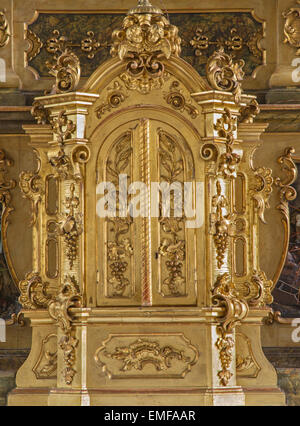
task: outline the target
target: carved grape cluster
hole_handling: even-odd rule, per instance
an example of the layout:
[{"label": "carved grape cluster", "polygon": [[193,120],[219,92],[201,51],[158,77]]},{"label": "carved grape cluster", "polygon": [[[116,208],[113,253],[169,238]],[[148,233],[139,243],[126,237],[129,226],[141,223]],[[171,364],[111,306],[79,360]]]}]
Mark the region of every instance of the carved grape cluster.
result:
[{"label": "carved grape cluster", "polygon": [[217,252],[217,256],[218,269],[219,267],[220,269],[224,262],[225,253],[227,249],[228,245],[228,234],[226,233],[218,233],[214,235],[214,240]]}]

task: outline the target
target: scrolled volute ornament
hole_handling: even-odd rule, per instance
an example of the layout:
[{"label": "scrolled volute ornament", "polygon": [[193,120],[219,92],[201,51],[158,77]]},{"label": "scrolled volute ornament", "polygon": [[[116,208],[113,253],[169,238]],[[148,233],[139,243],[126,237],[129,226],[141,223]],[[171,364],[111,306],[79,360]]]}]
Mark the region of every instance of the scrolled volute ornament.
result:
[{"label": "scrolled volute ornament", "polygon": [[286,173],[287,177],[283,181],[280,177],[275,179],[275,185],[280,188],[280,197],[282,202],[285,203],[295,200],[297,196],[297,192],[295,188],[291,186],[297,178],[298,172],[297,166],[293,160],[292,156],[295,152],[295,149],[293,147],[289,147],[284,150],[284,155],[279,157],[277,161],[281,166],[283,171]]},{"label": "scrolled volute ornament", "polygon": [[51,318],[54,319],[57,324],[60,328],[63,334],[59,342],[59,348],[63,351],[65,367],[63,371],[63,375],[65,379],[65,382],[68,386],[72,384],[76,371],[73,367],[74,367],[76,355],[76,351],[79,341],[76,337],[73,325],[73,319],[70,310],[72,308],[78,308],[82,306],[82,297],[80,293],[80,289],[75,277],[70,275],[66,275],[62,284],[60,290],[56,296],[51,302],[48,307],[48,311]]},{"label": "scrolled volute ornament", "polygon": [[272,169],[264,167],[260,167],[254,171],[258,183],[255,188],[251,191],[253,200],[255,201],[255,207],[258,213],[258,215],[262,223],[266,224],[265,215],[265,209],[270,208],[269,199],[271,194],[273,190],[273,186],[274,180],[272,176]]},{"label": "scrolled volute ornament", "polygon": [[[254,271],[251,279],[251,283],[247,282],[244,284],[248,289],[248,294],[246,297],[247,302],[250,307],[263,307],[273,302],[273,298],[271,293],[273,286],[273,282],[267,279],[266,274],[262,271]],[[254,288],[254,293],[252,292]],[[252,295],[249,297],[247,296]]]},{"label": "scrolled volute ornament", "polygon": [[220,324],[221,330],[223,334],[232,333],[236,325],[239,325],[243,319],[245,319],[249,312],[249,308],[246,300],[240,298],[236,290],[233,282],[231,282],[230,277],[228,273],[224,273],[223,275],[218,276],[217,280],[213,289],[212,290],[212,301],[213,305],[224,308],[225,314],[220,320]]},{"label": "scrolled volute ornament", "polygon": [[72,317],[69,311],[72,308],[77,307],[81,307],[82,303],[82,298],[80,294],[80,290],[77,282],[74,276],[66,275],[64,281],[61,286],[60,290],[56,296],[51,302],[48,307],[49,314],[57,323],[63,332],[66,334],[70,332],[72,325]]},{"label": "scrolled volute ornament", "polygon": [[224,309],[224,315],[220,319],[220,325],[216,327],[219,336],[215,344],[219,352],[220,363],[222,367],[218,374],[220,385],[227,386],[233,375],[230,369],[233,359],[234,340],[233,335],[234,328],[248,315],[249,309],[246,301],[239,298],[233,282],[232,282],[228,273],[224,273],[223,275],[219,275],[212,291],[212,301],[213,305]]},{"label": "scrolled volute ornament", "polygon": [[81,71],[80,67],[80,63],[78,57],[72,52],[67,49],[57,58],[56,64],[49,64],[49,62],[46,63],[49,69],[49,74],[55,77],[56,79],[55,85],[53,86],[52,93],[58,94],[70,92],[76,90],[79,83]]},{"label": "scrolled volute ornament", "polygon": [[43,309],[47,308],[51,300],[51,295],[48,294],[48,289],[49,283],[43,282],[41,277],[38,272],[31,272],[26,275],[24,280],[19,283],[19,287],[20,293],[19,301],[22,306],[24,310],[30,310]]},{"label": "scrolled volute ornament", "polygon": [[50,117],[49,110],[44,107],[39,101],[34,101],[32,105],[31,111],[31,115],[34,117],[37,122],[37,124],[46,125],[46,124],[50,124]]},{"label": "scrolled volute ornament", "polygon": [[241,98],[242,90],[241,85],[245,74],[243,68],[245,64],[244,60],[240,60],[236,62],[233,62],[233,57],[225,52],[223,47],[222,47],[212,55],[207,62],[206,71],[208,81],[212,88],[221,91],[232,92],[234,96],[234,99],[237,104],[240,102]]}]

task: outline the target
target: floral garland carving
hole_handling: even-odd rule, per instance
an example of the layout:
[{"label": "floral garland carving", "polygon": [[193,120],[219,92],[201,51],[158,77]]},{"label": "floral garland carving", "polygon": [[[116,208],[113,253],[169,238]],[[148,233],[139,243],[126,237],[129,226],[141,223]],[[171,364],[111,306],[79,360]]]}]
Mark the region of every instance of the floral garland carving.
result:
[{"label": "floral garland carving", "polygon": [[[159,255],[165,258],[165,265],[168,272],[167,276],[163,281],[164,286],[168,289],[168,295],[179,297],[185,295],[185,287],[186,279],[184,275],[186,256],[186,246],[184,228],[185,217],[174,217],[174,211],[176,207],[176,199],[173,195],[173,200],[171,200],[170,213],[170,217],[165,217],[161,216],[159,220],[161,229],[162,238],[160,246],[158,250]],[[161,168],[160,176],[160,180],[170,184],[183,180],[184,166],[183,158],[175,142],[168,136],[161,131],[160,133],[159,156]],[[160,206],[161,214],[162,216],[162,206]]]},{"label": "floral garland carving", "polygon": [[149,7],[149,13],[139,13],[139,7],[127,15],[123,22],[122,29],[114,31],[112,36],[113,44],[110,54],[114,57],[118,56],[120,60],[126,62],[126,72],[119,77],[123,80],[127,88],[132,90],[136,90],[144,94],[148,93],[155,88],[161,88],[167,76],[163,62],[163,59],[169,59],[172,54],[179,56],[181,49],[180,45],[181,41],[178,35],[178,28],[170,24],[166,17],[162,13],[152,13]]},{"label": "floral garland carving", "polygon": [[77,258],[78,252],[78,246],[79,238],[83,231],[82,220],[82,214],[77,212],[80,202],[79,198],[75,194],[75,185],[73,182],[70,187],[70,196],[65,198],[65,202],[66,212],[59,216],[59,223],[57,227],[57,231],[58,235],[62,236],[66,245],[66,255],[69,262],[70,269],[72,269]]},{"label": "floral garland carving", "polygon": [[[130,283],[128,275],[130,260],[133,254],[133,251],[130,233],[131,226],[133,222],[132,217],[128,215],[127,217],[116,217],[108,218],[108,222],[107,226],[110,230],[107,245],[108,249],[107,256],[107,260],[109,269],[108,274],[108,285],[110,297],[123,297]],[[132,156],[131,135],[129,131],[121,138],[112,151],[107,161],[106,167],[109,180],[115,185],[118,198],[121,190],[119,184],[119,175],[126,172],[130,180],[130,164]]]},{"label": "floral garland carving", "polygon": [[240,60],[236,62],[233,62],[233,57],[230,55],[224,52],[224,47],[221,47],[218,51],[214,52],[214,53],[209,59],[207,63],[206,71],[208,80],[213,89],[221,91],[232,92],[234,96],[234,99],[237,104],[240,102],[241,98],[242,90],[241,85],[244,77],[244,73],[243,68],[245,64],[244,60]]},{"label": "floral garland carving", "polygon": [[222,194],[222,190],[221,186],[220,181],[216,181],[216,189],[217,193],[212,200],[212,207],[215,208],[215,213],[212,214],[211,220],[215,230],[213,236],[213,237],[217,252],[217,265],[219,269],[223,266],[225,254],[228,247],[229,241],[229,237],[233,230],[235,218],[235,214],[231,213],[224,215],[223,209],[228,209],[229,205],[227,198]]},{"label": "floral garland carving", "polygon": [[232,116],[231,111],[227,108],[225,108],[222,117],[218,119],[215,125],[214,124],[214,129],[218,132],[218,136],[223,139],[225,139],[226,147],[226,153],[220,155],[218,169],[218,174],[222,175],[225,179],[228,178],[237,178],[237,173],[236,169],[241,160],[240,156],[233,152],[232,146],[234,142],[234,133],[237,129],[236,119]]},{"label": "floral garland carving", "polygon": [[65,110],[59,112],[58,116],[52,120],[52,126],[54,134],[57,136],[57,142],[60,144],[64,144],[66,140],[72,138],[73,133],[76,131],[76,124],[74,124],[72,120],[68,119],[68,117]]},{"label": "floral garland carving", "polygon": [[234,329],[248,314],[249,309],[246,301],[239,298],[238,294],[236,291],[234,283],[232,282],[228,273],[224,273],[218,277],[213,289],[212,290],[212,302],[215,306],[224,308],[225,314],[221,319],[220,324],[217,328],[217,331],[220,337],[216,340],[216,346],[219,351],[219,355],[222,369],[218,373],[221,386],[227,386],[230,380],[233,375],[230,369],[233,359],[234,340],[233,335]]}]

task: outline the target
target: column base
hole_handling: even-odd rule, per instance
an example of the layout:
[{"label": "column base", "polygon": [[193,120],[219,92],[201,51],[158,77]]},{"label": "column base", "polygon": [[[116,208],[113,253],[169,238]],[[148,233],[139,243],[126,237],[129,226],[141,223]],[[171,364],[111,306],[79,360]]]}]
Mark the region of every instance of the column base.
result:
[{"label": "column base", "polygon": [[120,406],[285,406],[285,395],[277,388],[263,390],[238,387],[231,387],[229,388],[220,388],[164,390],[151,391],[147,390],[136,390],[131,392],[119,390],[112,391],[99,390],[91,389],[87,391],[62,389],[16,389],[8,395],[8,406]]}]

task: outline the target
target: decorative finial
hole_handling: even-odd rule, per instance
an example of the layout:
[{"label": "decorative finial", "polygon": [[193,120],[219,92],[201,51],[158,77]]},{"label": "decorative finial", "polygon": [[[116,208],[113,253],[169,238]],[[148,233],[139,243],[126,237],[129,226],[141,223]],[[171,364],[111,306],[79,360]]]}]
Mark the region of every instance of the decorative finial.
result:
[{"label": "decorative finial", "polygon": [[154,7],[150,4],[148,0],[140,0],[137,7],[130,10],[124,20],[121,28],[114,31],[112,35],[113,45],[111,49],[111,55],[114,57],[118,56],[120,60],[126,64],[126,71],[120,77],[124,82],[128,90],[136,90],[144,94],[148,93],[153,89],[160,89],[169,75],[165,70],[165,61],[170,59],[171,55],[179,56],[181,51],[181,40],[178,34],[178,28],[170,23],[168,19],[164,16],[161,10]]},{"label": "decorative finial", "polygon": [[154,14],[163,15],[163,13],[159,8],[152,6],[152,4],[148,1],[150,0],[139,0],[138,3],[138,5],[134,8],[130,9],[127,14],[127,15],[142,14]]}]

